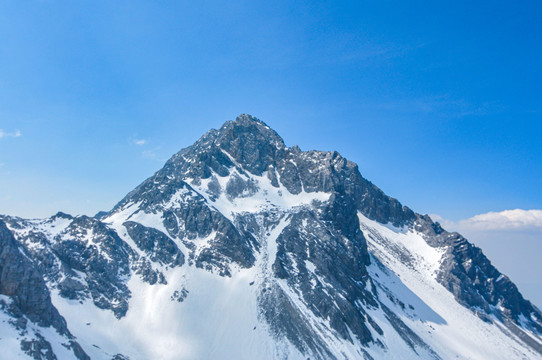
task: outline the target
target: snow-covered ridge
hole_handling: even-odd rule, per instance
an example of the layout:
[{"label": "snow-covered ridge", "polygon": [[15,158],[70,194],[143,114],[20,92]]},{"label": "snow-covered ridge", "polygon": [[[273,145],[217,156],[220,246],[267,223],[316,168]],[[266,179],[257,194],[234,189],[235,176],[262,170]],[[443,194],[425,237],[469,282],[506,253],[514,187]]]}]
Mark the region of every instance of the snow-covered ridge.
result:
[{"label": "snow-covered ridge", "polygon": [[[480,252],[459,235],[445,232],[439,225],[401,205],[361,176],[356,165],[335,152],[301,151],[297,146],[286,147],[278,134],[261,121],[244,114],[177,153],[160,170],[127,195],[112,211],[96,217],[73,217],[60,213],[49,219],[31,221],[2,215],[0,221],[16,239],[18,253],[29,268],[23,271],[39,271],[55,309],[60,312],[77,346],[53,330],[25,321],[32,312],[17,302],[21,294],[0,285],[0,345],[13,358],[43,358],[47,345],[60,358],[119,360],[130,359],[450,359],[538,359],[542,354],[542,318],[539,311],[530,307],[507,277],[499,273]],[[39,350],[20,347],[24,335]],[[5,236],[0,231],[0,257]]]},{"label": "snow-covered ridge", "polygon": [[[385,272],[376,262],[369,268],[373,279],[384,292],[390,294],[405,305],[405,309],[396,309],[396,313],[443,358],[486,359],[512,359],[531,358],[536,359],[539,355],[531,349],[525,348],[520,339],[503,332],[500,328],[479,318],[469,309],[457,303],[452,294],[435,279],[440,267],[440,262],[445,249],[432,247],[425,241],[423,235],[411,229],[398,229],[394,231],[391,227],[370,220],[359,214],[361,228],[367,238],[370,252],[387,268]],[[395,303],[387,301],[389,307],[398,307]],[[388,299],[385,295],[380,299]]]},{"label": "snow-covered ridge", "polygon": [[[203,196],[205,197],[212,206],[231,220],[237,215],[245,212],[252,213],[256,213],[275,210],[282,211],[287,211],[293,208],[311,205],[313,201],[324,202],[328,200],[331,194],[324,192],[309,192],[303,191],[297,194],[293,194],[281,184],[277,187],[272,186],[270,181],[266,176],[246,175],[240,175],[237,171],[233,170],[231,175],[223,177],[219,176],[214,176],[210,178],[192,182],[192,186]],[[234,178],[240,178],[247,182],[250,182],[252,186],[251,190],[246,189],[235,197],[229,196],[225,190]],[[210,189],[210,184],[215,181],[217,182],[221,190],[218,197],[213,197],[213,193]]]}]

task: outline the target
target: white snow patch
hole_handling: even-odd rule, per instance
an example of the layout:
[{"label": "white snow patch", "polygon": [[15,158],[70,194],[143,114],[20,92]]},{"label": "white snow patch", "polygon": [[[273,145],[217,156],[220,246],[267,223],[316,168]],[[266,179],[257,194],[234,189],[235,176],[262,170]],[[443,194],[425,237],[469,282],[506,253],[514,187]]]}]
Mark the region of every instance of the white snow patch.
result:
[{"label": "white snow patch", "polygon": [[[378,297],[397,314],[406,324],[444,359],[539,359],[539,355],[507,336],[494,324],[484,322],[471,311],[457,302],[452,294],[435,279],[445,248],[438,248],[428,245],[421,234],[409,229],[399,229],[395,231],[389,226],[383,225],[358,214],[362,231],[367,239],[370,252],[384,264],[393,274],[386,274],[373,262],[369,268],[371,277],[383,292],[385,288],[407,306],[405,310],[386,296]],[[404,341],[393,340],[393,330],[387,330],[385,322],[379,319],[378,323],[384,330],[388,352],[375,354],[375,358],[387,359],[401,353]],[[371,311],[371,316],[380,317],[375,312]],[[371,347],[371,353],[377,348]]]},{"label": "white snow patch", "polygon": [[[118,321],[110,311],[98,309],[89,300],[82,304],[62,298],[56,292],[53,296],[53,302],[67,320],[71,330],[85,350],[94,359],[110,359],[111,354],[121,353],[134,359],[276,359],[276,340],[269,333],[267,325],[259,322],[256,295],[257,287],[249,285],[257,275],[257,269],[240,269],[231,278],[218,276],[194,267],[183,266],[172,270],[167,274],[168,285],[150,285],[133,276],[128,284],[133,296],[130,300],[130,307],[126,316]],[[172,294],[181,286],[188,290],[188,295],[182,303],[172,299]]]},{"label": "white snow patch", "polygon": [[[303,191],[298,194],[293,194],[280,184],[278,188],[271,185],[270,180],[265,176],[261,176],[251,175],[250,178],[233,170],[229,176],[222,177],[215,175],[222,190],[220,195],[217,199],[212,198],[208,192],[208,186],[212,178],[201,180],[200,185],[192,185],[200,194],[206,198],[208,202],[230,220],[234,219],[235,214],[246,212],[257,213],[266,210],[278,210],[287,211],[296,207],[309,205],[314,201],[319,201],[323,202],[329,199],[330,193],[320,192],[309,192]],[[229,180],[233,176],[238,176],[245,180],[252,180],[257,188],[257,192],[247,197],[228,198],[225,192],[226,186]]]}]

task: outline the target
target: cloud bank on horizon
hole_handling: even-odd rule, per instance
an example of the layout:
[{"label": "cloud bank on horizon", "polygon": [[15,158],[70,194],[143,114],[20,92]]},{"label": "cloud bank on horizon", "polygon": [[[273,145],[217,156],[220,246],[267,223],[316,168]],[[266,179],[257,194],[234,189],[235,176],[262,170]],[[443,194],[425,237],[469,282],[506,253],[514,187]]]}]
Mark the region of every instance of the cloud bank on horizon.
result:
[{"label": "cloud bank on horizon", "polygon": [[445,219],[439,215],[435,214],[430,215],[433,220],[439,222],[445,228],[458,232],[465,231],[522,231],[529,230],[542,232],[542,210],[534,209],[529,210],[517,209],[507,210],[499,212],[491,212],[475,215],[475,216],[457,221],[453,221]]}]

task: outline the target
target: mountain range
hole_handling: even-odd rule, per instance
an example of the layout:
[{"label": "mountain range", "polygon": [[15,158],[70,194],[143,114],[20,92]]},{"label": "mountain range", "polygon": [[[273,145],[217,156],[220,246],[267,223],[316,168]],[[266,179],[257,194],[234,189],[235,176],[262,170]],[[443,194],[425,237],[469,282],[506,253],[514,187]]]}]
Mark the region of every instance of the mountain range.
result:
[{"label": "mountain range", "polygon": [[542,312],[523,297],[514,283],[492,265],[483,252],[458,233],[448,232],[428,216],[417,213],[387,195],[361,175],[357,165],[334,151],[303,151],[297,146],[288,147],[276,132],[255,117],[243,114],[173,155],[159,171],[139,185],[109,211],[90,216],[73,216],[60,212],[47,219],[25,219],[4,214],[0,218],[0,359],[168,359],[542,359]]}]

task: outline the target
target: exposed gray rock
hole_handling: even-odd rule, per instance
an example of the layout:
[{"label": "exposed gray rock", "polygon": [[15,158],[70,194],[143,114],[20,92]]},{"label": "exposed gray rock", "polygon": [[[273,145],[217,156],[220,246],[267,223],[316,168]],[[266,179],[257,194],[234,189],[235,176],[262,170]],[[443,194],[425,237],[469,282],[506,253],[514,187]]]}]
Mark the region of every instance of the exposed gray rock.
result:
[{"label": "exposed gray rock", "polygon": [[[199,267],[215,271],[228,277],[231,273],[230,266],[232,262],[246,268],[253,266],[255,259],[253,251],[257,245],[252,235],[248,233],[241,233],[226,217],[211,206],[202,195],[197,192],[186,182],[180,179],[180,174],[168,173],[172,168],[167,168],[166,167],[147,180],[118,204],[114,209],[120,209],[132,203],[140,203],[140,209],[149,213],[163,212],[163,223],[170,237],[180,239],[191,252],[187,254],[189,263],[194,263]],[[196,254],[193,242],[199,238],[206,238],[213,235],[209,242],[211,246]],[[174,195],[178,196],[178,201],[174,207],[168,208],[164,206]]]},{"label": "exposed gray rock", "polygon": [[58,360],[52,349],[51,344],[38,334],[36,339],[28,340],[21,340],[21,349],[33,359],[38,360]]},{"label": "exposed gray rock", "polygon": [[526,326],[531,331],[542,336],[542,315],[539,310],[523,297],[516,286],[508,277],[497,270],[483,253],[481,249],[468,242],[464,237],[457,233],[450,233],[444,230],[439,224],[432,221],[428,215],[419,215],[414,227],[425,234],[428,244],[437,247],[442,247],[446,249],[437,280],[453,293],[457,301],[476,312],[482,318],[490,321],[489,315],[493,314],[504,321],[519,325],[521,316],[523,316],[522,326]]},{"label": "exposed gray rock", "polygon": [[[128,301],[130,293],[123,279],[130,274],[130,250],[115,232],[106,227],[103,223],[93,218],[83,216],[74,218],[72,222],[61,235],[57,241],[52,244],[52,249],[59,259],[71,269],[79,271],[86,275],[85,279],[91,298],[98,307],[112,310],[117,317],[122,317],[128,309]],[[84,240],[86,236],[92,236],[92,244]]]},{"label": "exposed gray rock", "polygon": [[337,359],[319,339],[315,332],[314,325],[310,323],[303,317],[278,285],[271,285],[264,290],[259,297],[259,301],[262,306],[262,312],[263,316],[268,323],[272,331],[274,336],[278,339],[286,338],[303,353],[311,353],[317,360]]},{"label": "exposed gray rock", "polygon": [[244,197],[249,197],[256,193],[258,189],[256,185],[253,180],[246,180],[242,179],[239,175],[235,174],[235,175],[231,177],[226,185],[226,193],[231,199],[235,198]]},{"label": "exposed gray rock", "polygon": [[168,236],[156,229],[147,227],[132,221],[128,221],[123,224],[126,228],[130,236],[136,243],[139,248],[147,253],[152,261],[160,263],[165,265],[169,265],[173,267],[184,265],[184,255],[173,241]]},{"label": "exposed gray rock", "polygon": [[59,282],[58,287],[60,291],[60,295],[66,298],[74,300],[79,299],[85,298],[85,291],[87,290],[87,286],[77,279],[72,277],[66,277],[65,279]]},{"label": "exposed gray rock", "polygon": [[41,275],[35,268],[31,260],[24,254],[24,250],[19,246],[6,226],[4,222],[0,220],[0,294],[6,295],[13,299],[13,305],[20,310],[20,312],[30,320],[44,327],[53,326],[61,335],[69,335],[65,321],[51,303],[49,292]]},{"label": "exposed gray rock", "polygon": [[44,225],[52,226],[61,219],[66,221],[66,225],[53,237],[39,230],[39,226],[23,219],[8,217],[2,217],[17,234],[18,239],[22,244],[38,270],[50,286],[58,289],[61,296],[74,300],[84,301],[91,298],[97,307],[113,311],[117,317],[121,317],[127,312],[130,293],[125,283],[126,278],[131,272],[130,267],[137,263],[137,256],[129,246],[120,239],[118,235],[99,220],[85,216],[72,217],[63,213],[59,213],[44,221]]},{"label": "exposed gray rock", "polygon": [[[4,222],[0,219],[0,294],[9,296],[12,301],[10,305],[3,303],[1,308],[13,317],[16,328],[20,330],[22,334],[26,333],[27,319],[42,327],[52,327],[61,335],[69,339],[73,338],[64,319],[52,304],[49,291],[41,275],[34,266],[32,261],[14,238]],[[21,349],[31,357],[37,360],[45,359],[50,360],[56,359],[50,343],[37,332],[34,338],[21,340]],[[66,347],[74,353],[75,358],[82,360],[90,360],[88,356],[76,341],[70,340]]]},{"label": "exposed gray rock", "polygon": [[171,300],[174,301],[183,302],[186,298],[188,296],[189,292],[188,290],[183,288],[184,289],[179,290],[175,290],[172,296],[171,295]]},{"label": "exposed gray rock", "polygon": [[[216,130],[209,131],[194,144],[178,152],[161,169],[131,192],[109,212],[100,212],[94,217],[81,216],[75,217],[61,213],[40,222],[5,216],[0,217],[0,292],[14,300],[9,304],[0,302],[2,310],[10,313],[12,326],[21,331],[27,329],[29,320],[43,327],[51,326],[72,340],[64,320],[51,303],[49,289],[57,291],[62,297],[80,302],[91,301],[99,308],[112,311],[119,319],[127,314],[131,294],[126,282],[134,275],[151,284],[166,284],[168,269],[193,266],[227,277],[237,270],[260,266],[264,269],[261,277],[251,282],[258,290],[257,298],[260,317],[265,320],[275,339],[285,339],[308,357],[318,359],[335,359],[337,354],[325,344],[328,337],[360,346],[359,358],[371,358],[365,349],[374,345],[385,351],[385,329],[394,329],[413,352],[436,360],[439,356],[383,302],[368,271],[371,259],[358,217],[358,212],[372,220],[404,229],[413,229],[423,234],[428,244],[443,249],[444,255],[437,279],[465,306],[487,321],[494,321],[492,315],[510,332],[541,354],[540,344],[526,330],[537,336],[542,335],[542,314],[523,298],[514,284],[494,268],[481,251],[458,234],[447,232],[429,218],[415,213],[362,177],[357,165],[334,151],[303,151],[297,146],[287,147],[281,137],[261,121],[245,113]],[[241,203],[263,190],[260,183],[265,178],[283,195],[326,192],[328,200],[285,209],[269,203],[251,212],[221,212],[217,200]],[[23,351],[35,359],[55,359],[51,344],[38,335],[22,344]],[[416,267],[415,259],[388,242],[388,252],[410,267]],[[182,283],[171,294],[171,301],[182,302],[190,295]],[[78,359],[89,358],[74,339],[67,345]],[[137,215],[153,215],[161,224],[154,229]],[[370,313],[379,310],[390,326],[382,328]],[[393,306],[405,309],[405,304],[384,291]],[[124,211],[131,214],[114,226],[111,219]],[[368,232],[367,236],[378,238],[380,234]],[[127,359],[121,353],[112,359]]]},{"label": "exposed gray rock", "polygon": [[[282,186],[292,194],[307,192],[326,192],[331,194],[329,200],[315,211],[307,211],[291,215],[290,223],[278,237],[278,252],[273,266],[274,276],[286,280],[305,301],[317,316],[330,319],[331,326],[343,339],[349,339],[348,327],[364,345],[373,341],[367,326],[368,318],[359,304],[378,306],[373,294],[364,290],[367,282],[365,267],[370,261],[366,243],[359,229],[358,211],[368,218],[384,224],[390,223],[397,227],[408,226],[425,233],[427,241],[433,246],[450,246],[439,279],[465,306],[479,306],[488,314],[495,311],[494,306],[499,298],[493,289],[501,288],[501,299],[507,293],[511,294],[506,307],[507,317],[517,322],[519,313],[530,316],[537,312],[526,306],[516,289],[509,286],[506,278],[496,285],[496,279],[500,276],[483,263],[480,268],[484,276],[476,281],[476,270],[466,269],[462,264],[469,259],[485,262],[475,251],[464,254],[443,229],[428,218],[415,213],[362,177],[356,164],[346,159],[336,152],[302,151],[296,146],[288,148],[280,137],[264,123],[249,115],[243,114],[233,121],[225,123],[219,130],[211,130],[192,146],[182,150],[171,158],[162,169],[137,188],[115,207],[114,211],[132,203],[141,202],[141,208],[148,212],[157,211],[160,205],[169,199],[180,189],[187,189],[188,193],[179,207],[164,212],[164,224],[170,236],[180,238],[189,249],[195,249],[188,240],[207,236],[215,230],[218,234],[216,239],[196,257],[194,251],[188,256],[197,266],[229,275],[228,262],[234,261],[245,267],[254,266],[252,253],[259,248],[272,224],[262,225],[248,215],[236,217],[234,225],[215,210],[186,183],[200,184],[201,180],[211,178],[208,188],[211,201],[225,191],[230,199],[248,197],[257,191],[257,185],[250,181],[250,174],[267,177],[275,187]],[[305,265],[305,261],[311,261],[328,284],[317,283],[316,287],[310,288],[311,276]],[[289,338],[309,336],[299,333],[304,326],[283,320],[288,324],[280,331]],[[215,176],[232,175],[225,189],[221,189]],[[315,354],[321,353],[316,344],[306,343],[299,348],[311,348]],[[341,289],[340,295],[330,296],[324,290]],[[303,231],[302,220],[311,224]],[[531,327],[538,330],[536,320]],[[278,293],[275,301],[280,301],[281,297]],[[467,288],[471,291],[458,290]]]},{"label": "exposed gray rock", "polygon": [[[366,290],[367,275],[366,266],[368,264],[366,244],[362,234],[358,231],[354,237],[349,238],[331,228],[318,218],[314,212],[308,211],[302,211],[290,216],[289,223],[277,238],[278,249],[273,268],[276,277],[286,280],[292,289],[297,292],[305,302],[310,310],[319,318],[329,319],[330,325],[343,339],[352,341],[350,331],[357,337],[362,344],[367,344],[374,341],[366,325],[367,314],[358,303],[377,306],[374,295]],[[314,267],[314,272],[309,269],[307,263]],[[319,279],[326,279],[324,283]]]}]

